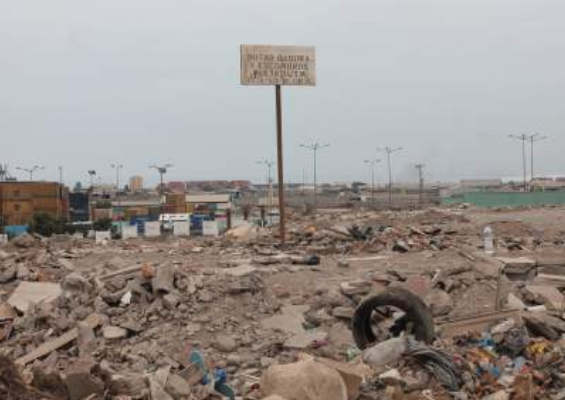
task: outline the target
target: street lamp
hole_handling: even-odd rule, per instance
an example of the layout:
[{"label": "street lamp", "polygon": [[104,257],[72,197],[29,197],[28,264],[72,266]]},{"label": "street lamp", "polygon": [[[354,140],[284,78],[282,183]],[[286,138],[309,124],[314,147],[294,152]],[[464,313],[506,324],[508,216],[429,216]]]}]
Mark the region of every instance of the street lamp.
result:
[{"label": "street lamp", "polygon": [[264,159],[266,160],[262,160],[255,162],[258,164],[266,167],[267,169],[267,176],[268,192],[269,214],[269,222],[272,226],[272,197],[273,199],[272,190],[272,174],[271,176],[272,167],[274,166],[274,162]]},{"label": "street lamp", "polygon": [[163,207],[164,201],[163,197],[164,191],[164,176],[168,171],[168,169],[174,165],[168,163],[160,166],[158,165],[150,165],[149,168],[156,169],[158,172],[160,176],[160,184],[159,188],[160,200],[160,215],[161,213],[160,220],[163,218]]},{"label": "street lamp", "polygon": [[28,173],[29,175],[29,180],[32,181],[33,181],[33,175],[35,171],[41,170],[45,168],[44,166],[36,165],[31,168],[16,167],[17,170],[20,170]]},{"label": "street lamp", "polygon": [[523,175],[523,191],[526,192],[527,190],[527,177],[526,156],[526,142],[529,138],[529,136],[525,134],[521,134],[523,135],[507,135],[511,138],[516,139],[522,141],[522,153]]},{"label": "street lamp", "polygon": [[91,190],[94,186],[94,179],[96,175],[96,171],[94,170],[88,170],[88,173],[90,177],[90,180]]},{"label": "street lamp", "polygon": [[535,178],[534,167],[534,142],[544,140],[548,138],[547,136],[542,136],[538,133],[535,133],[529,137],[530,141],[531,159],[531,181],[533,182]]},{"label": "street lamp", "polygon": [[388,178],[389,184],[388,182],[389,190],[389,204],[392,205],[392,168],[391,155],[396,152],[403,150],[403,148],[401,147],[393,148],[389,147],[386,147],[382,148],[377,148],[377,151],[385,152],[387,154],[388,166]]},{"label": "street lamp", "polygon": [[121,164],[111,164],[110,166],[116,170],[116,191],[119,192],[120,174],[120,170],[123,169],[123,165]]},{"label": "street lamp", "polygon": [[159,192],[162,194],[164,190],[164,176],[168,171],[168,169],[174,165],[168,163],[161,166],[155,165],[150,165],[149,168],[156,169],[158,172],[160,176],[160,188]]},{"label": "street lamp", "polygon": [[318,205],[317,196],[317,150],[331,146],[328,144],[321,144],[317,141],[310,144],[301,144],[300,146],[313,151],[313,155],[314,177],[314,210],[317,211],[317,203]]},{"label": "street lamp", "polygon": [[368,159],[363,161],[365,162],[363,163],[370,165],[371,169],[371,180],[372,184],[371,189],[371,199],[372,207],[374,210],[375,206],[375,166],[382,161],[379,159]]}]

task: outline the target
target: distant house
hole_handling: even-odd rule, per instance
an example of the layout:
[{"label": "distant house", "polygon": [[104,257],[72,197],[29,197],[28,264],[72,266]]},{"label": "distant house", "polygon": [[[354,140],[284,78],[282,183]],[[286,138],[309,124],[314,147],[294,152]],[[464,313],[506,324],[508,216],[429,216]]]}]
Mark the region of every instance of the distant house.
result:
[{"label": "distant house", "polygon": [[55,219],[68,219],[69,214],[68,199],[68,189],[63,185],[57,182],[21,181],[5,181],[0,183],[0,225],[28,225],[32,223],[35,215],[42,213],[46,214]]}]

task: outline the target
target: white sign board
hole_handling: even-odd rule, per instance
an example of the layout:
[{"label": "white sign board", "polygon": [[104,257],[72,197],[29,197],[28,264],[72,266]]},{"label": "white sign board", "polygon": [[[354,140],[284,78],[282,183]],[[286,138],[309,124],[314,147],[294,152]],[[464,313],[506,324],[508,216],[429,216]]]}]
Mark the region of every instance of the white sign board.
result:
[{"label": "white sign board", "polygon": [[111,235],[110,231],[95,231],[95,243],[99,245],[105,245],[109,242],[111,241]]},{"label": "white sign board", "polygon": [[174,236],[190,236],[190,222],[186,221],[176,221],[174,222],[173,223],[173,232]]},{"label": "white sign board", "polygon": [[138,233],[137,226],[125,226],[125,225],[121,227],[121,231],[122,239],[136,238],[138,237]]},{"label": "white sign board", "polygon": [[202,224],[203,230],[203,236],[219,236],[219,229],[217,221],[203,221],[203,226]]},{"label": "white sign board", "polygon": [[161,232],[160,231],[160,224],[157,220],[153,222],[145,222],[145,237],[156,237],[160,236]]},{"label": "white sign board", "polygon": [[311,46],[282,46],[260,45],[241,45],[241,85],[281,85],[316,86],[316,64],[315,47]]}]

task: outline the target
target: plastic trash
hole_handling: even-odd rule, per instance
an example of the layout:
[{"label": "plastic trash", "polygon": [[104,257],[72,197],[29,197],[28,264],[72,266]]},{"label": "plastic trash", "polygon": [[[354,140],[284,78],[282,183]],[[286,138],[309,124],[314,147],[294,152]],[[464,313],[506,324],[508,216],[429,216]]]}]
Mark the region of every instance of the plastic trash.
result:
[{"label": "plastic trash", "polygon": [[490,255],[494,254],[494,234],[492,228],[488,226],[484,228],[483,233],[483,241],[484,249],[485,253]]},{"label": "plastic trash", "polygon": [[395,337],[377,344],[363,351],[362,358],[365,363],[375,367],[380,367],[398,362],[406,351],[407,347],[406,339],[402,337]]}]

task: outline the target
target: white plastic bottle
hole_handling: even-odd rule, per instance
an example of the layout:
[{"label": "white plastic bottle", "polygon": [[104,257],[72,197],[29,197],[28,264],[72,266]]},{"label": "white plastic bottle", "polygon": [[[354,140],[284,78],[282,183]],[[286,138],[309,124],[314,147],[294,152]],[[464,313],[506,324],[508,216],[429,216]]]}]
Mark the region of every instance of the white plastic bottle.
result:
[{"label": "white plastic bottle", "polygon": [[484,250],[486,254],[490,255],[494,254],[494,234],[492,229],[490,226],[486,226],[483,231],[483,240]]}]

